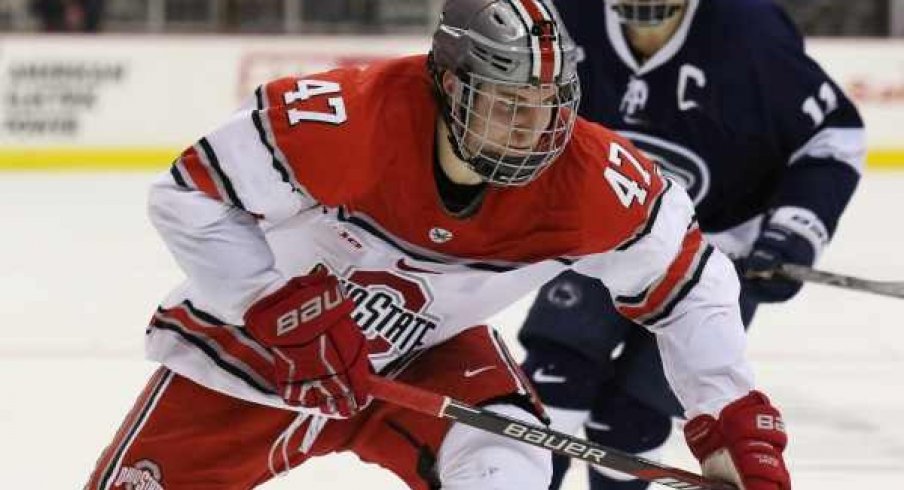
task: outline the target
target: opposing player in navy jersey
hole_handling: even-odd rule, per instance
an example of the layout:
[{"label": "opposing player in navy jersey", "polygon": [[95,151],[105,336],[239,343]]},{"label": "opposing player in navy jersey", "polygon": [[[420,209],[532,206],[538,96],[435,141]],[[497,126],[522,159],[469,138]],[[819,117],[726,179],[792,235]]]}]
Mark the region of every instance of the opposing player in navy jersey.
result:
[{"label": "opposing player in navy jersey", "polygon": [[[669,176],[687,189],[695,204],[699,222],[709,241],[735,260],[742,282],[741,304],[744,323],[748,325],[758,304],[788,301],[798,292],[802,284],[779,279],[751,278],[782,263],[813,264],[827,244],[857,184],[865,152],[864,128],[855,108],[838,87],[804,51],[802,38],[784,12],[769,0],[557,0],[563,21],[586,57],[579,67],[582,90],[581,115],[619,132],[658,163]],[[519,337],[529,353],[523,366],[535,383],[557,428],[571,433],[583,425],[591,440],[653,458],[672,430],[670,416],[682,414],[683,400],[672,395],[661,370],[654,336],[619,315],[599,281],[568,271],[541,288]],[[640,489],[647,484],[593,467],[589,474],[593,490]],[[554,487],[559,485],[568,461],[557,457]],[[669,301],[681,301],[683,290]]]}]

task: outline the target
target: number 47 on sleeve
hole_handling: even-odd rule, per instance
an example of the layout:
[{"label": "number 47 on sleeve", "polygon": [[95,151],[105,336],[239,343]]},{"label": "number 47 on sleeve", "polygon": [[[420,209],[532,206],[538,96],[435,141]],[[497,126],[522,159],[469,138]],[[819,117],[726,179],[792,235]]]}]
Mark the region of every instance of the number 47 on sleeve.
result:
[{"label": "number 47 on sleeve", "polygon": [[[347,117],[345,103],[341,95],[327,97],[327,104],[333,110],[329,112],[306,111],[290,107],[287,111],[290,127],[304,121],[323,122],[338,125],[346,121]],[[302,79],[297,81],[296,90],[287,92],[283,95],[286,106],[290,106],[296,102],[305,101],[316,96],[336,94],[340,94],[341,86],[334,82],[309,79]]]}]

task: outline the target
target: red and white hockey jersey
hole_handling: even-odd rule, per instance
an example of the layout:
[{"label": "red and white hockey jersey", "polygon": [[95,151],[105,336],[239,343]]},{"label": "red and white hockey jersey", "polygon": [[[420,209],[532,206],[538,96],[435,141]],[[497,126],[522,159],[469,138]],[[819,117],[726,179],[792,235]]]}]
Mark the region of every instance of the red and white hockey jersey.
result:
[{"label": "red and white hockey jersey", "polygon": [[444,210],[433,177],[434,148],[438,106],[423,55],[393,60],[364,68],[339,69],[302,78],[284,78],[260,87],[254,98],[222,125],[183,153],[151,190],[149,214],[189,280],[172,292],[154,316],[147,338],[148,356],[196,382],[240,398],[286,408],[266,377],[273,357],[242,330],[242,315],[252,302],[321,263],[339,276],[357,307],[353,315],[369,341],[372,362],[378,371],[407,352],[436,344],[486,319],[568,268],[599,279],[610,289],[620,312],[657,333],[667,376],[690,415],[712,413],[753,388],[752,374],[744,357],[745,340],[737,306],[738,283],[730,261],[705,243],[695,222],[693,205],[681,188],[665,179],[627,141],[601,127],[579,119],[569,148],[535,182],[523,187],[489,187],[479,211],[467,218],[455,218]]}]

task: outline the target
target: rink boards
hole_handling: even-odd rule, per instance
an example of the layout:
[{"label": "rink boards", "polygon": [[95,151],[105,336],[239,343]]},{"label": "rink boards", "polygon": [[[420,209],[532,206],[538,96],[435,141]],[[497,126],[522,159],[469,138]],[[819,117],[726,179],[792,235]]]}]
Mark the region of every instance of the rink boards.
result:
[{"label": "rink boards", "polygon": [[[295,73],[314,73],[337,66],[357,65],[392,56],[425,52],[430,47],[427,37],[173,36],[134,35],[72,36],[0,36],[0,169],[156,169],[165,167],[183,147],[225,118],[264,80]],[[810,39],[807,49],[858,104],[866,123],[871,167],[895,167],[904,162],[904,49],[904,40],[854,40]]]}]

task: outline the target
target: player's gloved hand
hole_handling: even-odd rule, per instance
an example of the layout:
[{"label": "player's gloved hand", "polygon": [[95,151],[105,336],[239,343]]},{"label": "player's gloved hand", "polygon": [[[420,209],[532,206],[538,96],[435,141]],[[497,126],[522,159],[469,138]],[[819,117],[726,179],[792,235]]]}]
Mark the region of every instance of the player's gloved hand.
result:
[{"label": "player's gloved hand", "polygon": [[759,301],[770,303],[787,301],[800,291],[803,283],[771,274],[784,263],[812,266],[815,261],[818,251],[828,241],[826,229],[814,214],[801,208],[784,207],[776,210],[762,230],[754,244],[751,253],[738,263],[743,282],[744,289]]},{"label": "player's gloved hand", "polygon": [[758,391],[752,391],[745,396],[726,406],[717,419],[709,415],[700,415],[689,421],[684,428],[686,440],[691,451],[700,462],[704,476],[733,483],[743,490],[787,490],[791,488],[790,477],[782,457],[782,453],[787,443],[783,422],[777,409],[771,405],[767,397]]},{"label": "player's gloved hand", "polygon": [[355,321],[350,316],[355,306],[353,302],[345,297],[336,278],[321,268],[310,275],[294,278],[278,290],[256,302],[245,314],[246,330],[272,352],[275,361],[272,379],[284,400],[290,405],[319,409],[323,414],[336,417],[349,417],[366,407],[371,400],[369,377],[372,370],[367,354],[366,340]]}]

